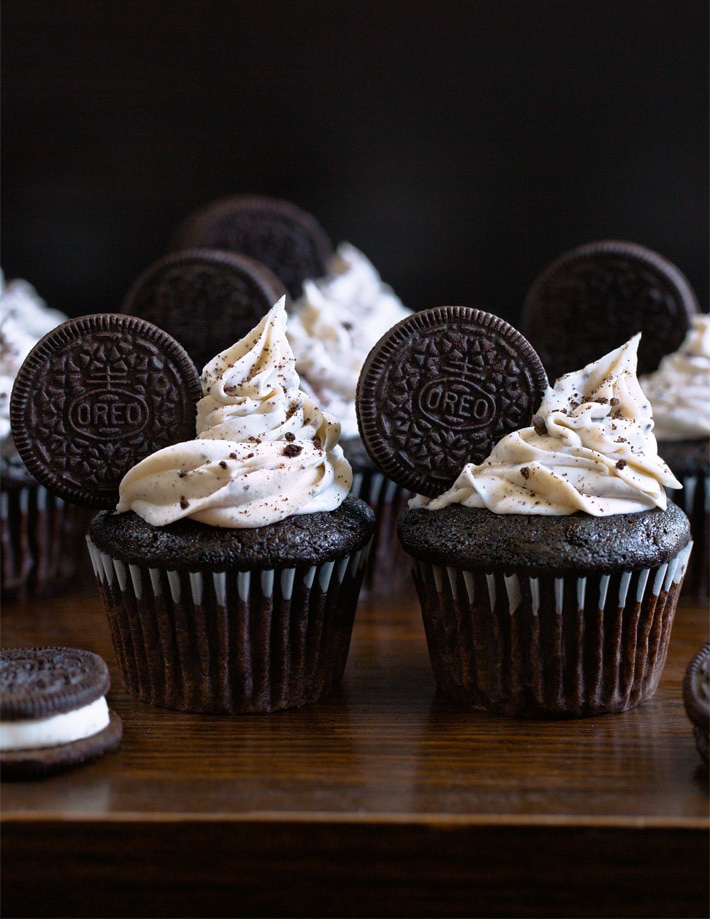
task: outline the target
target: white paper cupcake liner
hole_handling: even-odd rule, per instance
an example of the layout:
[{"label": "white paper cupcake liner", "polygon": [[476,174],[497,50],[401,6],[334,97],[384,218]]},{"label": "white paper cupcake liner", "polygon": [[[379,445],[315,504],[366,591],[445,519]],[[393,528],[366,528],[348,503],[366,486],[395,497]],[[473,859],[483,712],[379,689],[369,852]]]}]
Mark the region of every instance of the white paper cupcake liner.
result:
[{"label": "white paper cupcake liner", "polygon": [[369,546],[348,557],[314,566],[255,571],[179,572],[124,563],[99,550],[88,538],[89,552],[108,616],[118,663],[129,693],[150,704],[183,710],[216,713],[261,712],[309,704],[332,692],[340,681],[346,664],[355,611]]},{"label": "white paper cupcake liner", "polygon": [[655,693],[666,658],[672,622],[692,546],[692,542],[670,561],[654,568],[612,574],[562,577],[488,574],[438,566],[414,560],[413,573],[420,599],[432,668],[440,691],[475,708],[522,717],[577,716],[623,711],[640,703]]},{"label": "white paper cupcake liner", "polygon": [[89,517],[82,509],[66,503],[39,484],[27,484],[0,488],[0,540],[2,552],[2,600],[13,600],[57,592],[77,573],[84,553],[84,534]]}]

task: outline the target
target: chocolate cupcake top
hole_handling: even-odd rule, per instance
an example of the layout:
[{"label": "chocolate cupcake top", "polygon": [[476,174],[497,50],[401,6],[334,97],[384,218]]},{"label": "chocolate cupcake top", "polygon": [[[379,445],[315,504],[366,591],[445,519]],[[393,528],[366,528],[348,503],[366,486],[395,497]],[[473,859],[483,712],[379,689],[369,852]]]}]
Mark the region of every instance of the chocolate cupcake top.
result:
[{"label": "chocolate cupcake top", "polygon": [[152,525],[163,526],[186,517],[220,528],[258,528],[294,515],[333,510],[343,502],[352,485],[352,471],[339,444],[340,424],[300,390],[293,354],[287,340],[285,301],[282,297],[249,335],[218,355],[205,366],[202,375],[203,396],[197,405],[196,438],[169,446],[150,455],[127,472],[120,485],[119,513],[132,510]]},{"label": "chocolate cupcake top", "polygon": [[657,452],[651,408],[636,378],[636,357],[640,333],[624,345],[575,373],[564,375],[546,393],[531,425],[506,435],[495,446],[488,458],[478,465],[469,462],[450,489],[432,501],[419,497],[416,504],[435,510],[454,504],[488,509],[498,514],[561,516],[581,511],[593,516],[635,513],[655,507],[667,507],[666,487],[682,487]]},{"label": "chocolate cupcake top", "polygon": [[525,299],[521,319],[521,329],[536,349],[551,379],[573,371],[622,344],[638,332],[643,333],[639,354],[639,373],[646,374],[656,369],[662,357],[679,347],[698,308],[697,299],[687,279],[677,267],[658,253],[636,243],[616,240],[600,240],[583,245],[562,254],[551,263],[532,284]]},{"label": "chocolate cupcake top", "polygon": [[562,517],[496,514],[484,508],[473,513],[461,504],[450,504],[431,514],[425,508],[411,509],[399,519],[398,534],[407,552],[424,561],[438,565],[507,573],[522,571],[531,576],[551,575],[559,578],[570,572],[609,573],[653,568],[668,562],[674,565],[669,577],[676,577],[688,560],[678,552],[690,542],[689,520],[681,509],[672,503],[665,511],[656,508],[633,514],[618,514],[603,519],[580,512]]},{"label": "chocolate cupcake top", "polygon": [[272,523],[266,527],[240,528],[236,539],[234,528],[207,526],[186,517],[164,526],[152,526],[133,512],[117,514],[105,511],[96,515],[90,523],[90,538],[97,548],[126,563],[172,570],[205,571],[239,570],[247,571],[317,565],[330,560],[348,558],[367,544],[371,538],[375,524],[374,512],[363,500],[349,496],[334,510],[295,515]]}]

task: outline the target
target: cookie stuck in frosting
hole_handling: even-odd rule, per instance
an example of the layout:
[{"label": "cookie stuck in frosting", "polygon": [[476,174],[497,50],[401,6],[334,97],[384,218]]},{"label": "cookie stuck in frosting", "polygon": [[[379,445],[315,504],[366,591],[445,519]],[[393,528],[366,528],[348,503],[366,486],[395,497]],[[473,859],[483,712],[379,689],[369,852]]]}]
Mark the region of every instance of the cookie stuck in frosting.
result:
[{"label": "cookie stuck in frosting", "polygon": [[196,438],[162,449],[140,462],[125,475],[120,486],[119,513],[132,510],[152,525],[162,526],[187,517],[208,525],[233,528],[258,528],[294,515],[333,510],[343,502],[352,485],[352,471],[339,444],[340,424],[300,390],[293,353],[287,340],[285,298],[280,299],[252,332],[208,363],[202,373],[203,398],[197,403]]}]

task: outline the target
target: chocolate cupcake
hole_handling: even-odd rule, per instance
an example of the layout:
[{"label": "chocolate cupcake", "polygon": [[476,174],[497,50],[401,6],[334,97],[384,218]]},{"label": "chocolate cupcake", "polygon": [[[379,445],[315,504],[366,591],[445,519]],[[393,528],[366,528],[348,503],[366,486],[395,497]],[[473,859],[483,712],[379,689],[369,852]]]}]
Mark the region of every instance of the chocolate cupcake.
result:
[{"label": "chocolate cupcake", "polygon": [[679,491],[669,491],[669,496],[681,506],[689,517],[694,544],[694,548],[684,585],[684,595],[704,603],[710,595],[709,563],[710,559],[710,317],[706,314],[696,314],[690,329],[677,351],[665,356],[655,372],[641,377],[639,381],[652,406],[659,452],[684,487]]},{"label": "chocolate cupcake", "polygon": [[197,406],[197,438],[164,448],[138,463],[122,478],[117,511],[100,513],[91,524],[89,548],[108,616],[119,665],[128,690],[138,699],[157,706],[209,713],[264,712],[316,702],[335,689],[344,671],[358,595],[374,526],[374,512],[361,500],[347,496],[353,476],[338,441],[339,425],[300,390],[294,359],[287,341],[285,299],[280,300],[249,335],[207,364],[202,375],[203,396]]},{"label": "chocolate cupcake", "polygon": [[11,427],[9,406],[11,390],[18,370],[30,350],[47,332],[67,319],[60,311],[50,309],[28,282],[17,279],[6,283],[0,273],[0,489],[1,595],[3,601],[13,601],[53,594],[65,588],[76,575],[85,554],[84,533],[90,517],[81,509],[55,495],[36,480],[26,467],[16,450]]},{"label": "chocolate cupcake", "polygon": [[[539,367],[539,359],[524,338],[515,357],[494,340],[485,361],[466,360],[466,377],[459,370],[470,338],[490,338],[484,321],[478,333],[470,321],[459,336],[453,328],[431,340],[434,351],[455,353],[459,376],[429,378],[423,363],[412,404],[425,408],[436,404],[435,389],[459,393],[448,407],[467,416],[459,418],[457,437],[451,435],[451,417],[413,419],[434,428],[428,435],[433,445],[445,440],[448,450],[417,451],[412,441],[405,442],[404,459],[393,449],[389,461],[411,467],[408,480],[419,477],[418,495],[399,521],[399,536],[412,561],[433,672],[440,692],[473,708],[516,717],[575,717],[623,711],[651,697],[656,688],[666,657],[672,622],[691,547],[688,519],[676,505],[666,506],[665,486],[679,485],[655,451],[650,409],[635,376],[638,336],[604,358],[562,378],[544,391],[537,410],[494,438],[494,446],[481,457],[480,450],[507,401],[521,402],[503,388],[495,390],[503,400],[497,407],[484,377],[494,363],[511,378],[516,364]],[[464,456],[467,439],[480,448],[452,479],[453,455]]]}]

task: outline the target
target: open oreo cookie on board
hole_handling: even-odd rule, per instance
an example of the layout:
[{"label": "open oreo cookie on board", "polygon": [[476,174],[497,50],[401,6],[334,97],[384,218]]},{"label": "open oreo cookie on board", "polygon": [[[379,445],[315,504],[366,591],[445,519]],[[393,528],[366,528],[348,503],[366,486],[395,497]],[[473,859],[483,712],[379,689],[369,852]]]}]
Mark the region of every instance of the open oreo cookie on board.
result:
[{"label": "open oreo cookie on board", "polygon": [[641,245],[625,241],[601,240],[583,245],[562,254],[546,267],[531,286],[524,302],[520,326],[521,330],[538,352],[552,382],[564,374],[581,368],[624,343],[638,332],[643,332],[638,354],[638,373],[646,374],[656,370],[662,358],[680,346],[698,309],[697,298],[688,280],[676,266],[659,254]]},{"label": "open oreo cookie on board", "polygon": [[507,322],[487,312],[463,306],[441,306],[413,314],[390,329],[373,348],[365,362],[358,383],[356,403],[360,433],[369,455],[384,473],[400,485],[425,496],[436,497],[451,486],[467,462],[480,463],[504,435],[529,424],[548,384],[547,376],[538,355],[525,338]]},{"label": "open oreo cookie on board", "polygon": [[147,266],[128,291],[121,306],[122,312],[148,320],[168,332],[184,347],[199,369],[216,355],[249,333],[278,300],[288,292],[277,276],[263,264],[245,255],[216,249],[199,248],[174,252]]},{"label": "open oreo cookie on board", "polygon": [[84,649],[62,647],[6,648],[0,651],[0,775],[4,781],[42,778],[63,770],[91,762],[119,745],[122,737],[122,722],[119,716],[109,709],[105,697],[111,684],[106,663],[99,655]]},{"label": "open oreo cookie on board", "polygon": [[11,395],[10,414],[14,443],[29,472],[50,491],[75,505],[112,509],[118,501],[118,486],[125,473],[141,459],[163,447],[195,437],[196,404],[202,394],[198,370],[182,346],[165,331],[140,318],[116,313],[100,313],[69,320],[55,328],[35,345],[18,372]]},{"label": "open oreo cookie on board", "polygon": [[191,248],[213,248],[242,253],[264,264],[279,277],[294,300],[301,296],[304,279],[321,277],[325,272],[327,263],[333,252],[333,245],[327,233],[312,214],[285,200],[259,195],[235,195],[219,199],[188,216],[173,234],[168,246],[170,251]]}]

